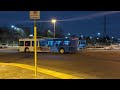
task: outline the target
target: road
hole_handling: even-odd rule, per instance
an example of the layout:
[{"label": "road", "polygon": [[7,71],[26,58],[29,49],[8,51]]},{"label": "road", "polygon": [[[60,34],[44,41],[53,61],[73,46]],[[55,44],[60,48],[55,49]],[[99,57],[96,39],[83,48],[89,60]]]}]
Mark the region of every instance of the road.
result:
[{"label": "road", "polygon": [[[120,69],[119,71],[120,65],[120,51],[97,50],[82,50],[78,53],[74,54],[62,54],[44,53],[38,53],[38,65],[37,63],[38,68],[47,69],[45,70],[50,70],[61,73],[75,76],[79,78],[86,79],[119,79],[120,77]],[[0,50],[0,62],[3,63],[16,63],[29,65],[34,66],[34,53],[19,53],[16,48],[11,48],[13,49],[8,49]],[[46,76],[43,78],[48,79],[49,77],[56,80],[57,76],[56,78],[53,72],[53,75]],[[43,72],[42,72],[43,76],[47,74]]]}]

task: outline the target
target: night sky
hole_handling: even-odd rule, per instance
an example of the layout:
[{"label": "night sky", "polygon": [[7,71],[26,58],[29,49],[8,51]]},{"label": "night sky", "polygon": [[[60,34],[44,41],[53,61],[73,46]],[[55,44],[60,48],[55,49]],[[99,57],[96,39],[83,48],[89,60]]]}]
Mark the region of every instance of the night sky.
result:
[{"label": "night sky", "polygon": [[[56,24],[56,26],[59,26],[64,30],[65,34],[69,33],[74,34],[78,36],[83,35],[88,36],[86,35],[93,36],[97,36],[97,34],[98,32],[102,34],[104,29],[104,17],[103,15],[99,16],[99,14],[98,15],[98,16],[92,18],[86,19],[86,18],[79,20],[81,19],[66,21],[58,21]],[[0,26],[6,26],[10,27],[12,25],[23,24],[31,27],[31,31],[33,28],[33,23],[29,18],[29,11],[0,11]],[[74,18],[80,18],[91,15],[91,14],[101,13],[106,12],[104,11],[41,11],[40,21],[47,21],[52,20],[50,19],[54,18],[58,20],[64,20]],[[107,30],[107,34],[114,37],[120,38],[120,12],[116,13],[115,13],[107,15]],[[50,22],[45,22],[51,27],[54,25]],[[40,22],[42,23],[44,22]]]}]

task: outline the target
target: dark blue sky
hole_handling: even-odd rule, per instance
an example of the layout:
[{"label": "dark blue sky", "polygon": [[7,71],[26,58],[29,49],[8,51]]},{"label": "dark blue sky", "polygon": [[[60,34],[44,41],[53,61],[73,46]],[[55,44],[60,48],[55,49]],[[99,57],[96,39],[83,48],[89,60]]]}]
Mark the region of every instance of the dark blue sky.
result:
[{"label": "dark blue sky", "polygon": [[[86,35],[93,36],[97,35],[98,32],[103,33],[104,24],[103,24],[104,22],[103,15],[100,16],[91,18],[91,19],[76,20],[72,21],[63,21],[59,22],[59,20],[56,24],[56,25],[62,27],[62,28],[66,34],[68,33],[75,34],[79,36],[82,35]],[[0,11],[0,26],[4,26],[5,25],[9,26],[23,23],[24,24],[28,26],[33,27],[33,23],[29,22],[30,21],[29,16],[29,11]],[[64,20],[72,18],[77,18],[77,17],[81,18],[88,15],[92,14],[101,13],[105,11],[41,11],[41,16],[39,17],[41,17],[40,21],[47,21],[53,19],[51,18],[56,18],[58,20],[64,19]],[[119,37],[120,37],[120,12],[118,13],[116,13],[107,15],[107,32],[110,36]],[[47,22],[50,27],[54,25],[53,24],[49,22]]]}]

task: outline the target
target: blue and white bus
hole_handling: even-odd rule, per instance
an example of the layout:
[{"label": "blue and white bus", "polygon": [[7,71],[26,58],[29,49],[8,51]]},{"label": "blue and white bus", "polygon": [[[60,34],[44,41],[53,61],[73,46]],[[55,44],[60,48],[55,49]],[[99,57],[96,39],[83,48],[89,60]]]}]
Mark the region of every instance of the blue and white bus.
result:
[{"label": "blue and white bus", "polygon": [[[51,52],[64,53],[68,53],[66,52],[70,53],[74,53],[77,52],[78,48],[77,44],[78,46],[78,40],[74,39],[66,38],[38,38],[37,41],[37,52]],[[33,52],[34,50],[34,39],[32,38],[28,38],[24,39],[19,39],[19,51],[22,52]]]}]

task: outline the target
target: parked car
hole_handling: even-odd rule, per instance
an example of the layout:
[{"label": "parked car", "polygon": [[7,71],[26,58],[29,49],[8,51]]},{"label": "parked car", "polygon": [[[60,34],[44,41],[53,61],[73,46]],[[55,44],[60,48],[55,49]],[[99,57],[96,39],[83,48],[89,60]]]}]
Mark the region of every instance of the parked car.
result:
[{"label": "parked car", "polygon": [[2,43],[0,46],[0,48],[7,48],[9,46],[5,43]]},{"label": "parked car", "polygon": [[111,45],[103,48],[106,50],[120,50],[120,44],[116,45]]}]

